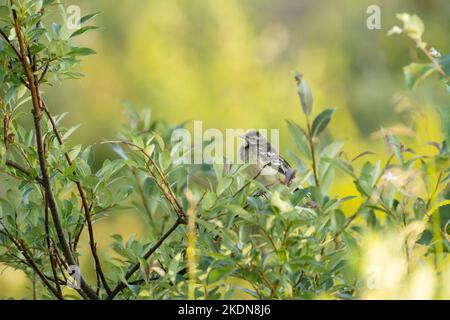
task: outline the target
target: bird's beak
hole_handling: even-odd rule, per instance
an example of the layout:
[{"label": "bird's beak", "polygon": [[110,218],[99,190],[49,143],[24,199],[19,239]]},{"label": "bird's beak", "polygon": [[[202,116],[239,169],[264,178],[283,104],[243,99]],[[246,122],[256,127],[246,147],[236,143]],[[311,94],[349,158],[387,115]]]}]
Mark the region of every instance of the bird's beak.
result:
[{"label": "bird's beak", "polygon": [[246,136],[244,135],[239,135],[239,136],[242,140],[246,140]]}]

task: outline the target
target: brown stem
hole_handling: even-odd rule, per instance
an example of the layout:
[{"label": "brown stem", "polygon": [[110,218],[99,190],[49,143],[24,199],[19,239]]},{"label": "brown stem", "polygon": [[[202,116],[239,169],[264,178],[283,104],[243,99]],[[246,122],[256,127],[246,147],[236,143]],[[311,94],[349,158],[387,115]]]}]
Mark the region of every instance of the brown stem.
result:
[{"label": "brown stem", "polygon": [[140,182],[139,177],[135,170],[132,171],[132,172],[135,179],[138,190],[141,200],[141,202],[144,208],[147,215],[148,215],[149,219],[151,219],[151,211],[149,207],[142,187]]},{"label": "brown stem", "polygon": [[259,274],[270,289],[271,291],[271,298],[272,298],[276,295],[276,291],[275,289],[266,276],[263,272],[264,271],[258,270],[258,274]]},{"label": "brown stem", "polygon": [[17,57],[21,60],[21,56],[17,49],[15,47],[9,39],[5,32],[4,31],[0,29],[0,34],[4,39],[4,40],[12,49],[15,53]]},{"label": "brown stem", "polygon": [[[8,140],[9,134],[9,130],[10,122],[8,113],[5,110],[3,118],[3,137],[4,143],[7,149],[9,142],[9,138]],[[3,104],[1,98],[0,99],[0,105],[3,109]]]},{"label": "brown stem", "polygon": [[[153,253],[162,245],[165,241],[180,225],[184,223],[182,219],[178,219],[173,226],[159,239],[153,247],[149,249],[142,259],[148,260]],[[108,301],[114,299],[121,291],[127,287],[126,283],[120,282],[114,289],[108,297]],[[130,279],[135,272],[140,269],[140,262],[138,262],[133,266],[132,266],[126,274],[125,277],[126,280]]]},{"label": "brown stem", "polygon": [[46,199],[44,200],[45,204],[45,210],[44,223],[46,236],[46,240],[49,253],[51,267],[54,280],[56,284],[56,288],[59,294],[62,296],[62,291],[59,283],[57,274],[56,269],[56,265],[55,256],[53,250],[53,249],[50,238],[49,217],[49,212],[48,203]]},{"label": "brown stem", "polygon": [[[22,35],[20,23],[15,10],[13,9],[12,11],[15,27],[20,49],[20,55],[22,63],[31,93],[33,108],[33,118],[34,122],[39,163],[41,169],[43,184],[46,196],[59,241],[64,255],[68,263],[72,265],[77,265],[69,244],[65,236],[58,210],[55,198],[54,197],[49,176],[47,162],[45,156],[41,124],[41,102],[40,104],[38,89],[35,84],[35,80],[32,71],[28,62],[25,50],[25,44]],[[88,285],[83,276],[81,276],[81,290],[91,299],[99,299],[94,290]],[[11,0],[11,4],[15,4],[13,0]]]},{"label": "brown stem", "polygon": [[427,48],[421,45],[419,45],[419,47],[421,50],[427,57],[435,66],[439,73],[448,81],[450,81],[450,76],[446,74],[446,73],[442,67],[438,62],[427,49]]},{"label": "brown stem", "polygon": [[122,144],[136,149],[140,152],[151,162],[153,166],[157,171],[162,181],[161,183],[151,168],[147,164],[147,168],[156,183],[168,202],[170,203],[178,217],[180,219],[186,223],[186,215],[182,207],[179,203],[172,189],[168,180],[163,172],[151,155],[147,153],[144,149],[135,144],[125,141],[107,141],[102,143],[117,144]]},{"label": "brown stem", "polygon": [[38,276],[45,285],[58,299],[63,300],[63,298],[55,288],[51,284],[47,278],[44,274],[36,264],[31,254],[28,249],[21,240],[15,239],[7,229],[5,225],[0,221],[1,226],[2,225],[5,232],[7,236],[10,240],[23,255],[26,261],[27,265],[29,265]]},{"label": "brown stem", "polygon": [[308,140],[310,147],[311,151],[312,163],[312,167],[315,183],[317,187],[320,187],[319,176],[318,178],[317,167],[316,154],[314,141],[313,140],[312,131],[309,119],[307,115],[306,116],[306,121],[308,133]]},{"label": "brown stem", "polygon": [[41,75],[38,81],[40,83],[45,77],[49,69],[50,62],[47,62]]},{"label": "brown stem", "polygon": [[[6,166],[13,168],[18,171],[19,171],[24,174],[30,178],[31,178],[31,174],[30,174],[29,170],[14,162],[9,160],[6,160]],[[34,179],[40,184],[43,184],[43,180],[40,178],[38,177]]]}]

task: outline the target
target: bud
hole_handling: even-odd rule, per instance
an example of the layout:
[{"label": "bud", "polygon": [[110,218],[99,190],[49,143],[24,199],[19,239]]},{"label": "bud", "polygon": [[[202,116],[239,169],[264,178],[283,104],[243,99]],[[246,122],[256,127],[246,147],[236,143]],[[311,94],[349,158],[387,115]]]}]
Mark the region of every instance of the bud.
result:
[{"label": "bud", "polygon": [[313,98],[311,90],[308,84],[301,74],[297,74],[295,78],[297,82],[298,88],[298,92],[300,99],[303,111],[306,115],[310,115],[312,111],[313,103]]}]

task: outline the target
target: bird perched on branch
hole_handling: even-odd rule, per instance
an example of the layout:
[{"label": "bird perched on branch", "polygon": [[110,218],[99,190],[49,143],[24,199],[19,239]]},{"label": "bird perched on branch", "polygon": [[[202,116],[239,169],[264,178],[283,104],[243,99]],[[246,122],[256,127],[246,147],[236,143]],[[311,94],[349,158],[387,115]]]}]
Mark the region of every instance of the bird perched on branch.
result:
[{"label": "bird perched on branch", "polygon": [[295,175],[295,171],[285,159],[280,154],[276,147],[271,144],[264,135],[257,131],[250,131],[241,137],[243,141],[239,151],[239,157],[244,163],[249,164],[248,173],[254,180],[258,179],[267,185],[271,185],[277,183],[290,184]]}]

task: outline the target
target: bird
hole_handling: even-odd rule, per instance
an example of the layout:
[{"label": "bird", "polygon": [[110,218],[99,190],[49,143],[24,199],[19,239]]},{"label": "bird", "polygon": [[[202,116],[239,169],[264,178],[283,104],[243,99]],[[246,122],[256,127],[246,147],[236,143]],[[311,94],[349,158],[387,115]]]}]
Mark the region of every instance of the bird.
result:
[{"label": "bird", "polygon": [[277,183],[281,183],[289,186],[295,175],[295,171],[292,167],[280,154],[277,148],[270,143],[265,136],[258,131],[253,130],[240,137],[242,138],[243,142],[239,150],[239,157],[241,161],[248,165],[247,173],[255,180],[257,179],[269,186]]}]

